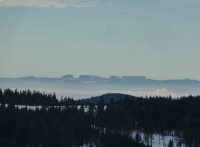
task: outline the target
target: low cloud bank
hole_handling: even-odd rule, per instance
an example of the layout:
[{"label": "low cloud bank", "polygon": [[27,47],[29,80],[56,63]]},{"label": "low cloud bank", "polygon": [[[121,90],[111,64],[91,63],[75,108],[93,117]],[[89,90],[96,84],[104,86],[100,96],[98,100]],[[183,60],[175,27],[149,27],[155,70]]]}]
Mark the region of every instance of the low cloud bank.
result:
[{"label": "low cloud bank", "polygon": [[[159,89],[152,91],[135,91],[127,90],[129,91],[121,90],[78,90],[70,89],[72,90],[66,89],[50,89],[40,88],[38,89],[30,89],[31,91],[34,90],[47,93],[51,93],[55,92],[58,99],[59,99],[62,97],[68,97],[72,98],[77,99],[89,98],[93,96],[99,96],[108,93],[118,93],[127,94],[140,97],[160,96],[164,96],[166,97],[170,95],[173,98],[175,98],[183,96],[183,95],[187,96],[190,94],[188,93],[178,93],[165,89],[166,88]],[[26,90],[21,88],[17,90]]]}]

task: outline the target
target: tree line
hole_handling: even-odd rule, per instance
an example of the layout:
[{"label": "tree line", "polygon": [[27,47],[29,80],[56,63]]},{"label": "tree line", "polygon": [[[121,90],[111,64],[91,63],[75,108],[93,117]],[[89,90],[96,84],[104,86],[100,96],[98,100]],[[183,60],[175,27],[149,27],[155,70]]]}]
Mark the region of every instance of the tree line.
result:
[{"label": "tree line", "polygon": [[[103,98],[103,96],[98,104],[90,103],[85,104],[71,98],[59,101],[55,94],[48,94],[27,90],[21,91],[6,89],[3,92],[0,88],[0,146],[16,146],[22,147],[27,145],[31,147],[35,147],[39,146],[50,147],[79,146],[86,144],[89,146],[100,146],[104,147],[115,146],[127,146],[147,147],[152,146],[152,142],[154,134],[158,134],[163,138],[167,135],[174,135],[178,146],[184,145],[190,147],[200,147],[200,106],[200,96],[184,96],[180,98],[172,99],[170,96],[166,97],[160,97],[160,96],[132,99],[126,97],[117,102],[115,102],[112,98],[109,103],[105,103]],[[14,105],[39,105],[43,106],[40,110],[38,107],[35,111],[27,108],[27,107],[20,109]],[[130,136],[133,129],[138,132],[135,137]],[[141,142],[141,132],[144,133],[144,142]],[[171,140],[168,146],[172,146],[173,142]],[[9,104],[6,108],[5,104]],[[87,107],[88,111],[84,111]],[[77,108],[81,105],[80,109]]]}]

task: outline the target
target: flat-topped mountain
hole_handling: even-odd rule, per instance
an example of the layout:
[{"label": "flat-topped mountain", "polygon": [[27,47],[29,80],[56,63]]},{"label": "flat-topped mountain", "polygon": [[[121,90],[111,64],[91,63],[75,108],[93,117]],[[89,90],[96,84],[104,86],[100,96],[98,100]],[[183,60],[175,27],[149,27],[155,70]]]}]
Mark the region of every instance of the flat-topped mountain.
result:
[{"label": "flat-topped mountain", "polygon": [[157,80],[149,79],[144,76],[121,76],[123,77],[115,76],[111,76],[107,78],[103,78],[99,76],[93,75],[80,75],[79,77],[75,77],[69,74],[70,75],[65,75],[59,78],[39,77],[30,76],[17,78],[0,78],[0,88],[3,89],[7,88],[16,89],[23,89],[38,90],[50,93],[56,92],[57,96],[62,97],[72,97],[76,99],[84,98],[88,98],[92,96],[99,95],[106,93],[125,93],[131,95],[142,96],[159,95],[164,96],[171,95],[174,97],[179,97],[182,95],[189,95],[191,94],[196,95],[200,94],[199,88],[200,90],[200,81],[197,80],[185,79]]},{"label": "flat-topped mountain", "polygon": [[161,80],[148,79],[144,76],[124,76],[120,77],[116,76],[111,76],[108,78],[103,78],[99,76],[91,75],[81,75],[77,78],[76,78],[72,75],[65,75],[64,77],[58,78],[39,77],[29,76],[17,78],[0,78],[0,85],[3,89],[3,84],[8,83],[16,84],[20,82],[20,83],[24,82],[25,83],[38,82],[43,84],[47,83],[56,84],[63,84],[67,85],[72,84],[79,84],[96,85],[94,86],[102,85],[106,85],[125,86],[129,85],[130,88],[130,86],[134,86],[138,87],[142,86],[143,88],[147,86],[163,88],[173,87],[176,86],[180,87],[196,86],[200,87],[200,81],[196,80],[184,79]]}]

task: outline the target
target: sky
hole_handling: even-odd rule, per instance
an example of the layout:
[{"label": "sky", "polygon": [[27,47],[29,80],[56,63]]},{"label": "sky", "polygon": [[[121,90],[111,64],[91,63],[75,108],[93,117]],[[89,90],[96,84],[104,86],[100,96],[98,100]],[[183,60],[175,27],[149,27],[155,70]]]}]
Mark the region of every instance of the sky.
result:
[{"label": "sky", "polygon": [[61,77],[67,74],[73,74],[76,78],[80,75],[97,75],[103,77],[108,77],[112,75],[121,76],[129,75],[146,76],[147,78],[163,80],[166,79],[184,79],[186,78],[200,80],[200,20],[200,0],[150,0],[152,1],[142,0],[138,1],[134,0],[127,0],[125,1],[117,0],[38,0],[0,0],[0,78],[6,77],[11,78],[28,76],[43,77]]}]

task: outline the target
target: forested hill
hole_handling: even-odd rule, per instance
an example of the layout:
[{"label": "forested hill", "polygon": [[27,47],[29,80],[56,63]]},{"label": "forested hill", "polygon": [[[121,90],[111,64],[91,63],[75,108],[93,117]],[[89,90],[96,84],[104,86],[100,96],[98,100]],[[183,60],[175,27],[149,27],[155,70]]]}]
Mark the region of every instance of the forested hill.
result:
[{"label": "forested hill", "polygon": [[46,106],[55,105],[65,105],[69,99],[71,99],[71,103],[77,104],[86,103],[93,103],[98,104],[96,103],[100,102],[100,99],[103,98],[105,103],[109,103],[112,98],[114,102],[118,102],[121,99],[127,98],[134,99],[139,98],[137,97],[125,94],[115,93],[110,93],[99,96],[93,97],[86,99],[74,100],[71,98],[66,98],[62,99],[59,101],[56,97],[55,91],[53,94],[50,94],[43,93],[34,90],[32,93],[30,90],[24,90],[20,91],[14,90],[14,91],[10,89],[5,89],[3,92],[0,88],[0,102],[3,103],[10,104],[12,103],[16,105],[28,105],[32,106],[37,105],[42,105]]},{"label": "forested hill", "polygon": [[77,100],[73,100],[73,98],[66,98],[62,99],[59,101],[56,97],[55,91],[53,94],[50,94],[43,93],[34,90],[32,93],[30,90],[24,90],[20,91],[14,90],[14,91],[10,89],[5,89],[3,92],[1,88],[0,91],[0,103],[5,103],[7,104],[12,103],[16,105],[31,105],[29,106],[38,105],[42,105],[46,106],[53,105],[63,105],[67,103],[68,103],[68,101],[75,104],[88,103],[99,103],[101,98],[103,98],[105,103],[109,103],[112,98],[114,102],[118,102],[121,99],[128,98],[132,99],[136,99],[140,97],[137,97],[125,94],[115,93],[110,93],[99,96],[94,97],[90,98]]},{"label": "forested hill", "polygon": [[137,97],[125,94],[117,93],[109,93],[105,94],[102,94],[104,95],[89,98],[85,99],[81,99],[78,101],[83,102],[97,103],[101,101],[99,100],[103,97],[105,103],[111,102],[110,101],[112,98],[114,102],[117,102],[121,99],[125,99],[123,98],[127,97],[125,98],[136,99],[140,97]]},{"label": "forested hill", "polygon": [[[170,135],[174,137],[174,142],[177,146],[196,147],[200,147],[200,96],[191,96],[174,99],[170,97],[153,97],[132,99],[127,97],[115,103],[112,97],[109,102],[105,103],[103,97],[98,104],[88,103],[82,104],[78,101],[68,98],[58,101],[55,94],[47,94],[34,91],[32,93],[28,90],[21,91],[6,89],[0,92],[0,146],[4,147],[23,147],[27,146],[32,147],[61,147],[68,146],[72,147],[85,145],[92,147],[109,147],[113,146],[134,147],[152,147],[154,135],[157,134],[163,138],[167,135]],[[34,110],[25,107],[19,107],[15,104],[28,105],[40,105],[43,106]],[[137,134],[133,137],[132,134],[133,130],[136,130]],[[141,132],[143,135],[143,141],[141,141]],[[172,147],[170,143],[168,147]]]}]

